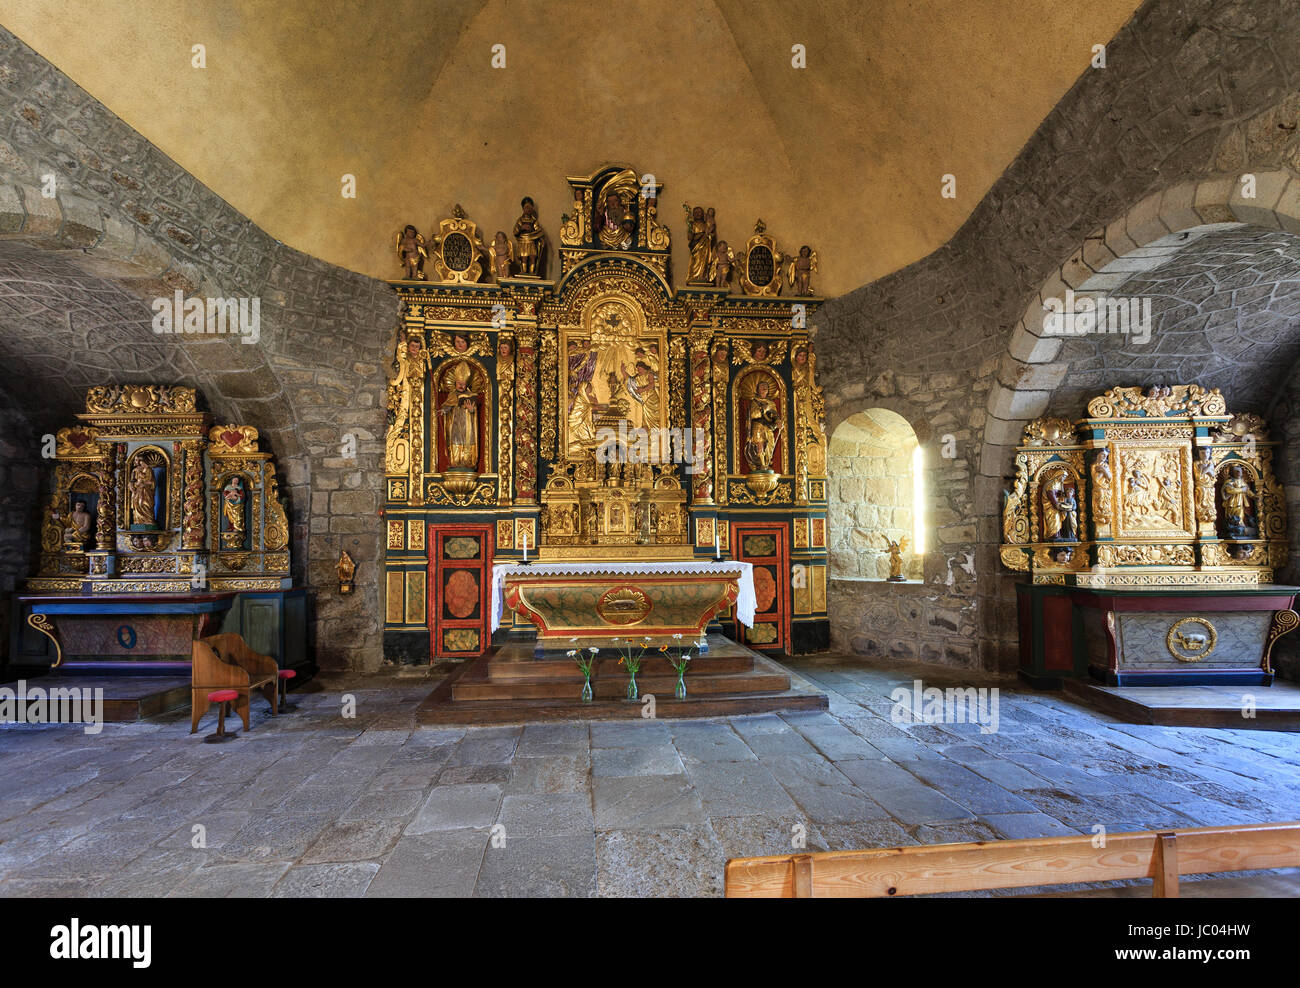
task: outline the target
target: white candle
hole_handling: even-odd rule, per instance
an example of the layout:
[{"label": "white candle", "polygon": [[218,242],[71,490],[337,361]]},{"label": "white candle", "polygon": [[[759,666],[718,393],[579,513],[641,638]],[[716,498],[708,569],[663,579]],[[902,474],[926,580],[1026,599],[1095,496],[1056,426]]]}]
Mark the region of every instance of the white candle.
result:
[{"label": "white candle", "polygon": [[525,530],[523,534],[523,561],[526,563],[528,559],[528,532]]},{"label": "white candle", "polygon": [[720,532],[716,525],[716,521],[715,523],[715,559],[720,561]]}]

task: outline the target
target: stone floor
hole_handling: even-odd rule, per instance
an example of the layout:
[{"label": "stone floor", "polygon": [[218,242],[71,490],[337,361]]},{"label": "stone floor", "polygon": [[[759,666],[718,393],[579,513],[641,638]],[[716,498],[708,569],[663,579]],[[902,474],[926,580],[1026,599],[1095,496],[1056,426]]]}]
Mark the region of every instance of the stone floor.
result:
[{"label": "stone floor", "polygon": [[628,721],[469,729],[414,730],[413,709],[430,689],[430,680],[381,677],[347,683],[318,683],[297,697],[299,711],[271,721],[256,700],[254,730],[225,745],[207,745],[188,735],[188,716],[106,727],[94,737],[73,726],[0,726],[0,895],[148,896],[719,895],[727,857],[791,852],[793,834],[802,831],[811,850],[1094,832],[1279,820],[1300,819],[1300,735],[1258,731],[1128,726],[1057,695],[1028,692],[1003,681],[996,734],[968,724],[912,725],[891,723],[891,690],[918,677],[928,685],[953,685],[952,672],[822,659],[790,663],[831,694],[830,712],[682,721],[643,721],[631,707]]}]

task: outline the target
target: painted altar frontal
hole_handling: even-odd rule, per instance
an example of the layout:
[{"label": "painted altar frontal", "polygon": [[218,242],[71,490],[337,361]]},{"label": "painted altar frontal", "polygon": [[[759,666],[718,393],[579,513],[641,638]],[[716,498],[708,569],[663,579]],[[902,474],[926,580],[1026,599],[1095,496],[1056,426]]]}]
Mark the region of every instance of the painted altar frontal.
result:
[{"label": "painted altar frontal", "polygon": [[[387,402],[386,472],[385,647],[390,658],[405,661],[482,655],[496,636],[570,629],[666,627],[665,574],[650,572],[656,564],[706,563],[718,557],[746,565],[710,574],[679,565],[678,585],[731,583],[724,594],[702,606],[749,647],[779,653],[826,648],[826,447],[824,405],[807,321],[822,301],[812,293],[817,253],[805,245],[788,251],[758,220],[729,242],[713,208],[686,205],[681,217],[690,260],[679,284],[670,266],[672,231],[660,212],[661,183],[629,166],[615,165],[567,180],[572,200],[551,233],[536,202],[524,195],[517,220],[492,234],[458,206],[426,236],[409,224],[396,237],[404,277],[392,283],[404,305]],[[539,568],[569,563],[620,565],[580,617],[540,611],[544,577],[574,576]],[[526,557],[539,569],[514,571],[499,588],[507,606],[496,627],[498,567]],[[742,573],[752,581],[755,606],[750,625],[736,619]],[[569,608],[588,591],[572,583],[547,590]]]},{"label": "painted altar frontal", "polygon": [[1273,585],[1273,573],[1288,557],[1286,504],[1272,468],[1277,447],[1258,415],[1230,415],[1220,390],[1185,386],[1117,387],[1090,401],[1084,420],[1044,417],[1028,424],[1017,452],[1015,480],[1004,504],[1002,560],[1010,569],[1030,573],[1031,583],[1018,585],[1022,675],[1041,684],[1089,673],[1113,685],[1267,684],[1273,679],[1270,658],[1274,641],[1300,624],[1294,605],[1297,588]]}]

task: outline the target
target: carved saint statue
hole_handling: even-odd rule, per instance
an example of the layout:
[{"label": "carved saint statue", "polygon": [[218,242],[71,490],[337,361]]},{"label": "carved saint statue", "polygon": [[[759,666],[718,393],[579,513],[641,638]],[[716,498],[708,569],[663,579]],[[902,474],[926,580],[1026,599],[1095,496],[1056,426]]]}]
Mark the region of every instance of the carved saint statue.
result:
[{"label": "carved saint statue", "polygon": [[222,489],[221,499],[222,516],[221,527],[223,547],[236,548],[243,546],[245,527],[245,506],[247,495],[243,478],[238,476],[233,476]]},{"label": "carved saint statue", "polygon": [[75,501],[74,508],[70,515],[62,516],[59,520],[67,523],[63,532],[63,541],[65,546],[76,547],[83,547],[91,541],[94,517],[87,509],[85,500],[79,499]]},{"label": "carved saint statue", "polygon": [[770,383],[765,375],[758,375],[753,395],[748,399],[747,426],[745,453],[751,472],[771,472],[778,434],[781,430],[780,416],[775,402],[769,397]]},{"label": "carved saint statue", "polygon": [[1110,524],[1112,508],[1113,488],[1113,478],[1109,460],[1109,449],[1101,448],[1097,454],[1091,469],[1092,487],[1092,506],[1094,523],[1098,530]]},{"label": "carved saint statue", "polygon": [[518,248],[518,260],[521,277],[541,277],[546,250],[547,238],[539,222],[536,206],[531,197],[524,197],[521,201],[522,212],[514,227],[514,235]]},{"label": "carved saint statue", "polygon": [[623,192],[607,191],[599,220],[598,238],[603,246],[610,249],[626,250],[633,245],[634,239],[635,217],[631,210],[630,200],[625,202]]},{"label": "carved saint statue", "polygon": [[511,273],[511,267],[514,261],[514,246],[503,231],[498,231],[489,245],[489,255],[493,274],[499,280],[510,277]]},{"label": "carved saint statue", "polygon": [[397,236],[396,249],[404,269],[404,275],[407,280],[427,280],[424,271],[424,263],[428,256],[424,238],[413,225],[407,224]]},{"label": "carved saint statue", "polygon": [[702,206],[690,207],[684,203],[682,207],[686,210],[688,233],[688,245],[690,256],[687,280],[688,284],[710,283],[710,270],[714,255],[716,232],[715,210],[711,207],[706,211]]},{"label": "carved saint statue", "polygon": [[1043,507],[1044,541],[1073,542],[1078,540],[1078,505],[1073,483],[1067,483],[1069,477],[1064,473],[1057,473],[1052,479],[1044,492]]},{"label": "carved saint statue", "polygon": [[450,393],[439,410],[444,420],[444,432],[449,468],[477,470],[479,462],[479,396],[473,386],[471,365],[460,361],[452,368]]},{"label": "carved saint statue", "polygon": [[1215,519],[1215,471],[1211,456],[1211,448],[1207,446],[1198,446],[1194,469],[1196,508],[1197,521],[1213,523]]},{"label": "carved saint statue", "polygon": [[788,281],[796,296],[809,296],[813,294],[811,288],[811,275],[818,272],[818,263],[817,254],[807,245],[802,245],[796,257],[790,258],[787,270]]},{"label": "carved saint statue", "polygon": [[408,335],[403,343],[399,342],[395,362],[398,372],[396,377],[388,384],[387,407],[390,414],[390,437],[398,435],[409,420],[413,387],[421,379],[424,372],[431,369],[430,358],[417,335]]},{"label": "carved saint statue", "polygon": [[153,528],[157,526],[155,511],[155,499],[157,491],[157,481],[152,466],[145,456],[137,456],[132,466],[129,484],[130,524]]},{"label": "carved saint statue", "polygon": [[1254,510],[1251,485],[1247,479],[1242,466],[1235,464],[1229,468],[1228,475],[1222,483],[1220,492],[1227,535],[1232,538],[1243,538],[1252,537],[1258,533],[1253,523]]}]

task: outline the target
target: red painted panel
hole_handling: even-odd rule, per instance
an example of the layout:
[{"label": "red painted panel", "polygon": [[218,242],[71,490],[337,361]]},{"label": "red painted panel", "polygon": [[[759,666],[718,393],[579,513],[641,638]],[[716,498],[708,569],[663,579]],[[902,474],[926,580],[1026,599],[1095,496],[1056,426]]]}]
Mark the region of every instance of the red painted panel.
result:
[{"label": "red painted panel", "polygon": [[733,558],[753,564],[756,595],[758,603],[754,625],[774,625],[778,632],[773,640],[763,641],[736,620],[734,636],[736,640],[757,650],[785,653],[789,651],[792,631],[791,622],[789,543],[789,529],[785,523],[766,523],[732,522],[730,526],[730,545]]},{"label": "red painted panel", "polygon": [[490,647],[491,573],[495,543],[495,524],[429,524],[426,544],[428,548],[427,607],[431,658],[468,658],[482,655]]},{"label": "red painted panel", "polygon": [[1042,598],[1044,666],[1048,670],[1073,670],[1074,660],[1072,625],[1072,605],[1070,597],[1063,596],[1046,596]]}]

